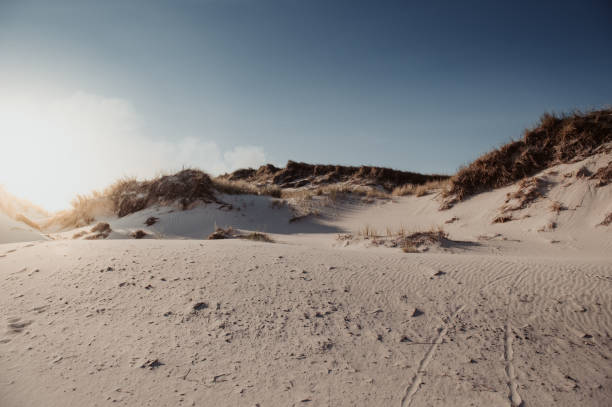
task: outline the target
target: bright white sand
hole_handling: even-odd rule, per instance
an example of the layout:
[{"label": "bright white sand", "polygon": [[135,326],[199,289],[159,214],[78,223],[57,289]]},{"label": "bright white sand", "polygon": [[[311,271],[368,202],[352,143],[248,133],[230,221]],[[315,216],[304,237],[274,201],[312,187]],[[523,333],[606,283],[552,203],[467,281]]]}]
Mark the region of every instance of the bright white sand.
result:
[{"label": "bright white sand", "polygon": [[[531,216],[504,224],[490,224],[513,186],[477,196],[441,213],[433,196],[410,197],[373,205],[343,204],[322,208],[322,216],[289,224],[290,210],[271,207],[268,197],[231,197],[242,210],[227,211],[209,206],[183,212],[157,207],[120,219],[110,219],[114,238],[127,237],[132,230],[143,229],[160,239],[84,241],[71,239],[0,245],[0,307],[3,326],[0,338],[0,406],[263,406],[607,406],[612,396],[612,233],[609,227],[597,226],[612,209],[612,185],[595,189],[592,181],[563,177],[583,164],[595,169],[610,158],[595,157],[584,162],[562,166],[540,175],[549,181],[548,195],[515,216]],[[357,231],[368,224],[384,235],[386,228],[413,230],[442,225],[456,243],[423,253],[407,254],[398,249],[372,247],[370,239],[337,240],[337,234]],[[260,243],[242,240],[200,241],[215,225],[268,231],[277,243]],[[568,207],[557,214],[548,209],[553,199]],[[142,222],[153,213],[161,219],[149,229]],[[550,231],[537,231],[553,220],[558,226]],[[54,237],[72,237],[74,230]],[[162,364],[151,369],[150,362],[158,360]],[[460,220],[445,224],[453,216]]]}]

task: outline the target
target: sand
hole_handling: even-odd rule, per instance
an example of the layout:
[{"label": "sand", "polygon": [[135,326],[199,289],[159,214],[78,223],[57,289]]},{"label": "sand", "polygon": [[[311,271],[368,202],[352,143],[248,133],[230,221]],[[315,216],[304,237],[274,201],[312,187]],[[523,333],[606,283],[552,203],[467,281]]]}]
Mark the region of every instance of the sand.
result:
[{"label": "sand", "polygon": [[[610,157],[594,157],[583,162],[560,166],[538,175],[547,181],[546,195],[524,209],[512,212],[516,220],[500,224],[490,223],[516,185],[479,195],[442,212],[434,195],[381,200],[374,203],[333,202],[321,208],[320,215],[289,223],[292,213],[266,197],[232,196],[239,210],[205,206],[182,212],[160,206],[120,219],[108,219],[113,231],[107,240],[71,240],[74,230],[52,235],[53,241],[0,244],[0,307],[3,327],[0,336],[0,406],[262,406],[607,406],[612,398],[612,234],[609,227],[597,226],[612,209],[612,185],[598,188],[591,181],[567,175],[583,165],[595,169]],[[410,254],[384,245],[386,231],[422,229],[441,225],[449,234],[449,243]],[[237,239],[216,241],[202,240],[216,225],[269,232],[275,243],[263,243]],[[380,236],[365,238],[358,233],[367,225],[380,231]],[[147,238],[126,240],[135,229],[147,230]],[[549,209],[552,201],[560,201],[566,208],[557,213]],[[158,223],[144,227],[144,220],[155,214]]]}]

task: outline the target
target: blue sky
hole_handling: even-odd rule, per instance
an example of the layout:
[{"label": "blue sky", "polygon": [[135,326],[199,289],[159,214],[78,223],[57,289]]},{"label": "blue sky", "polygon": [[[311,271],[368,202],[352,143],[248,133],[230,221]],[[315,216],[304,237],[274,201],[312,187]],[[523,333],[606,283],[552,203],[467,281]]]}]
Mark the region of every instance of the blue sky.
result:
[{"label": "blue sky", "polygon": [[[58,104],[64,106],[61,121],[81,116],[84,103],[91,121],[70,137],[91,137],[81,148],[89,152],[123,149],[169,148],[171,158],[160,152],[146,170],[169,170],[180,164],[193,165],[215,172],[264,161],[282,165],[289,159],[317,163],[368,164],[415,171],[451,173],[485,151],[521,135],[523,129],[532,126],[543,112],[600,107],[612,103],[612,51],[612,7],[605,1],[567,2],[477,2],[204,0],[200,1],[0,1],[0,110],[4,105],[6,117],[16,115],[10,106],[20,106],[21,112],[45,111],[47,121],[56,116]],[[113,172],[99,163],[96,189],[119,173],[135,173],[127,155],[113,162]],[[0,136],[7,142],[18,146],[21,139],[38,140],[18,122]],[[100,132],[96,124],[117,120],[129,123]],[[135,145],[124,140],[139,139]],[[36,129],[45,129],[44,121]]]}]

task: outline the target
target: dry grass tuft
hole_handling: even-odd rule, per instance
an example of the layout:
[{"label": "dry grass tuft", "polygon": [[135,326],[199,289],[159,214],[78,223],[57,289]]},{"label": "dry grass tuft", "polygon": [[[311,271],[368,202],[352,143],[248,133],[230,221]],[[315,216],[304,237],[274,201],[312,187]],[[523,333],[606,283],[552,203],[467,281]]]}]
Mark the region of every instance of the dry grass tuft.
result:
[{"label": "dry grass tuft", "polygon": [[612,160],[607,165],[607,166],[599,168],[591,177],[591,179],[597,180],[597,187],[601,187],[610,184],[612,181]]},{"label": "dry grass tuft", "polygon": [[612,222],[612,212],[609,212],[604,219],[599,225],[602,226],[609,226]]},{"label": "dry grass tuft", "polygon": [[408,235],[402,236],[399,239],[399,245],[404,252],[411,253],[420,252],[420,247],[437,244],[441,244],[448,240],[448,234],[440,227],[436,228],[433,228],[427,231],[420,231],[412,233]]},{"label": "dry grass tuft", "polygon": [[502,187],[534,174],[552,165],[582,159],[592,154],[601,146],[612,141],[612,108],[584,113],[578,112],[566,115],[545,114],[541,117],[540,122],[535,128],[526,131],[522,139],[505,145],[482,156],[466,167],[462,168],[451,178],[449,190],[444,194],[448,197],[441,209],[448,208],[458,201],[485,190]]},{"label": "dry grass tuft", "polygon": [[231,226],[224,229],[217,227],[213,233],[208,236],[208,240],[231,239],[237,238],[242,239],[264,242],[275,242],[267,234],[259,232],[253,232],[246,234],[242,234],[238,231],[234,230]]},{"label": "dry grass tuft", "polygon": [[547,224],[538,229],[539,232],[549,232],[557,228],[557,223],[553,221],[549,221]]},{"label": "dry grass tuft", "polygon": [[148,235],[147,233],[142,230],[135,230],[131,235],[132,237],[136,239],[140,239]]},{"label": "dry grass tuft", "polygon": [[401,186],[394,188],[391,194],[394,196],[399,196],[414,195],[420,197],[426,195],[439,190],[444,191],[449,185],[449,179],[444,179],[442,180],[432,180],[420,185],[412,184],[405,184]]},{"label": "dry grass tuft", "polygon": [[575,176],[578,178],[587,178],[591,176],[592,174],[593,173],[584,166],[582,166],[575,172]]},{"label": "dry grass tuft", "polygon": [[218,177],[212,180],[215,189],[220,192],[231,195],[245,194],[248,195],[263,195],[277,198],[281,198],[281,190],[278,186],[272,185],[257,185],[257,184],[242,180],[232,180],[225,178]]},{"label": "dry grass tuft", "polygon": [[231,238],[235,237],[236,233],[231,226],[225,229],[217,227],[216,227],[214,232],[208,236],[208,240],[228,239]]},{"label": "dry grass tuft", "polygon": [[109,224],[105,222],[100,222],[94,226],[91,230],[92,233],[106,233],[111,231],[111,229],[110,224]]},{"label": "dry grass tuft", "polygon": [[492,223],[505,223],[513,220],[513,217],[510,215],[501,214],[503,215],[499,215],[492,220]]},{"label": "dry grass tuft", "polygon": [[549,209],[553,212],[558,213],[563,210],[567,209],[562,203],[557,201],[553,201],[549,207]]},{"label": "dry grass tuft", "polygon": [[506,198],[505,205],[501,208],[502,212],[513,211],[523,209],[527,207],[538,199],[543,196],[543,190],[546,186],[546,182],[540,178],[535,177],[523,179],[519,184],[516,191],[512,193],[508,193]]},{"label": "dry grass tuft", "polygon": [[246,235],[239,235],[238,238],[262,242],[267,242],[271,243],[275,241],[266,234],[259,232],[253,232]]},{"label": "dry grass tuft", "polygon": [[87,231],[83,231],[83,230],[76,233],[72,236],[72,239],[78,239],[86,235],[87,233]]},{"label": "dry grass tuft", "polygon": [[312,188],[307,188],[282,190],[282,197],[286,199],[291,199],[305,201],[311,200],[315,197],[323,197],[327,198],[329,202],[335,203],[345,199],[358,197],[376,199],[387,199],[391,196],[386,192],[378,188],[370,186],[343,184],[333,184],[329,185],[324,185]]},{"label": "dry grass tuft", "polygon": [[159,218],[152,216],[148,218],[147,218],[145,222],[146,227],[147,226],[151,226],[158,222]]},{"label": "dry grass tuft", "polygon": [[105,239],[109,236],[112,230],[109,224],[105,222],[98,222],[90,231],[92,234],[84,238],[88,240]]}]

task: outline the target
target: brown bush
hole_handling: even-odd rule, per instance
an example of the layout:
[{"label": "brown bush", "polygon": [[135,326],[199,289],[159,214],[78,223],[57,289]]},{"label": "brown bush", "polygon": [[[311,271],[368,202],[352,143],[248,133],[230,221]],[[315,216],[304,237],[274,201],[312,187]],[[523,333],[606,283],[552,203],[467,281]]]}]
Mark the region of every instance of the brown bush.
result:
[{"label": "brown bush", "polygon": [[584,158],[594,153],[596,149],[604,144],[612,141],[612,108],[585,113],[577,112],[572,114],[557,116],[553,114],[546,114],[541,117],[539,125],[532,129],[526,131],[522,140],[512,142],[482,156],[466,167],[461,169],[451,178],[447,204],[442,206],[452,206],[452,200],[462,200],[469,196],[491,189],[503,187],[558,163],[565,163]]}]

